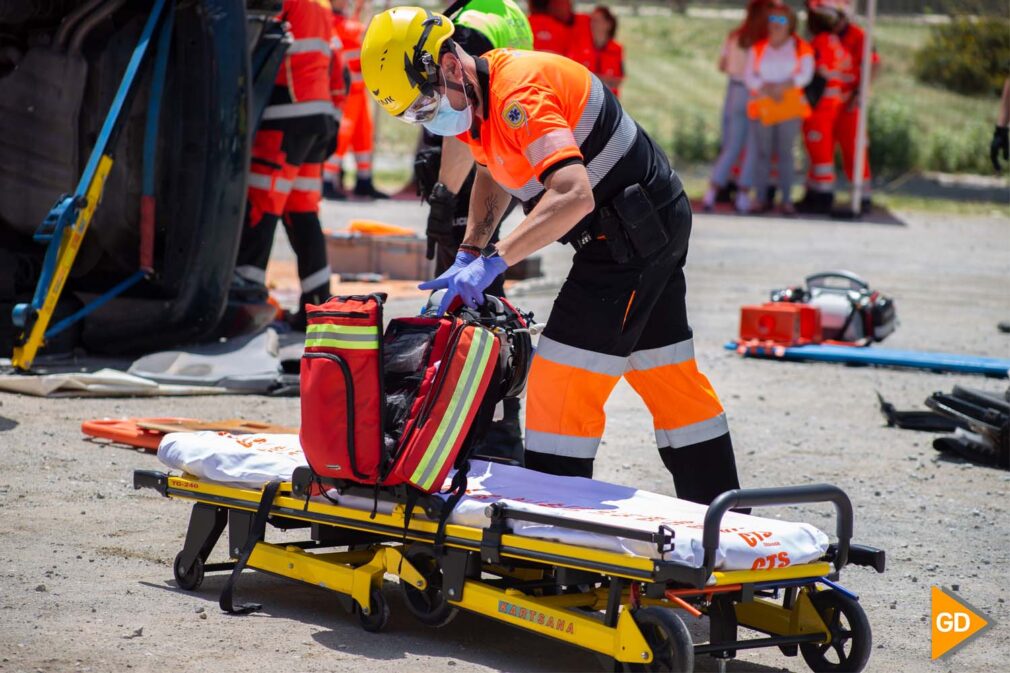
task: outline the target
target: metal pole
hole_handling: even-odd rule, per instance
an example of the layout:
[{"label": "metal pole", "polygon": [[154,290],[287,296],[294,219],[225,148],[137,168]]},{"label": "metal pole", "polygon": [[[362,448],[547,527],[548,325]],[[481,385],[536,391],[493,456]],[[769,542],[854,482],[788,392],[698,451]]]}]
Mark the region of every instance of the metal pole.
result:
[{"label": "metal pole", "polygon": [[873,33],[877,10],[877,0],[867,0],[867,17],[861,67],[861,75],[859,91],[859,114],[857,122],[856,143],[853,173],[852,208],[854,214],[858,217],[861,213],[861,206],[863,190],[863,174],[865,169],[871,72],[872,68],[873,40]]}]

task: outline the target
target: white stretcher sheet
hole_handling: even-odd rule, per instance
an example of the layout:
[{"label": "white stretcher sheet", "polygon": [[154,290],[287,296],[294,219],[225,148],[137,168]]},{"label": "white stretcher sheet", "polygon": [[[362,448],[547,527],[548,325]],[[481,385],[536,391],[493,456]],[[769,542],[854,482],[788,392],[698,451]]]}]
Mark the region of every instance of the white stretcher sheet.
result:
[{"label": "white stretcher sheet", "polygon": [[[655,533],[661,523],[675,529],[674,549],[661,555],[652,543],[544,524],[516,521],[510,525],[517,535],[669,561],[697,568],[703,563],[702,530],[706,507],[667,496],[590,479],[549,475],[517,467],[472,460],[467,492],[448,519],[451,523],[484,529],[489,523],[484,508],[498,501],[513,509],[547,514],[576,521],[588,521]],[[296,467],[307,464],[296,435],[258,434],[236,435],[220,432],[171,433],[163,439],[157,455],[165,465],[214,482],[257,488],[274,478],[289,479]],[[815,526],[729,512],[723,518],[716,568],[727,570],[779,567],[814,562],[826,552],[829,538]],[[340,505],[371,511],[374,502],[369,498],[339,496]]]}]

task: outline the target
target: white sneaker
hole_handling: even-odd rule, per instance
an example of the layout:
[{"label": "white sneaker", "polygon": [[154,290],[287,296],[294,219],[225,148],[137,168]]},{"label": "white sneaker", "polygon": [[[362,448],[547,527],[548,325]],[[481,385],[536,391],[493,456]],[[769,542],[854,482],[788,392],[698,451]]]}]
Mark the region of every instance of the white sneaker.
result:
[{"label": "white sneaker", "polygon": [[735,208],[738,213],[749,213],[751,208],[751,201],[748,193],[746,190],[742,190],[737,193],[735,204]]},{"label": "white sneaker", "polygon": [[703,198],[702,204],[705,211],[709,211],[713,210],[717,193],[716,189],[710,185]]}]

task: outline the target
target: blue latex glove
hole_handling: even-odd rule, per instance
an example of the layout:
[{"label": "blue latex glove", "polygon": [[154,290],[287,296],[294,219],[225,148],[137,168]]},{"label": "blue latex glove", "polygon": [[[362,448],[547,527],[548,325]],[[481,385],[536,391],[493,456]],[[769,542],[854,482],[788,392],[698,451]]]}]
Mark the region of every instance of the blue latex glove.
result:
[{"label": "blue latex glove", "polygon": [[484,302],[484,291],[494,279],[508,268],[508,264],[498,255],[490,258],[480,257],[476,258],[461,270],[450,276],[446,277],[448,271],[438,278],[426,282],[419,285],[419,289],[432,290],[447,289],[438,310],[438,315],[443,315],[456,297],[460,297],[467,306],[475,308]]},{"label": "blue latex glove", "polygon": [[[454,263],[434,280],[439,280],[449,278],[455,275],[464,268],[474,261],[479,256],[459,249],[456,255]],[[419,289],[425,289],[423,286]]]}]

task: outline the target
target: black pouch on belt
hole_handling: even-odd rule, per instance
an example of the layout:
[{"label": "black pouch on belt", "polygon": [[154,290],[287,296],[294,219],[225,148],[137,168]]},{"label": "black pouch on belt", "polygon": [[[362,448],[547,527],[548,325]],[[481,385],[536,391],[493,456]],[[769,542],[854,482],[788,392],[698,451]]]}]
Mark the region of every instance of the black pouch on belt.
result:
[{"label": "black pouch on belt", "polygon": [[612,207],[620,221],[629,242],[635,254],[641,257],[647,257],[667,244],[669,237],[666,227],[644,187],[640,183],[628,187],[612,201]]},{"label": "black pouch on belt", "polygon": [[615,211],[612,206],[604,206],[599,211],[597,223],[599,233],[605,237],[607,246],[613,260],[618,263],[626,263],[633,255],[622,221]]}]

